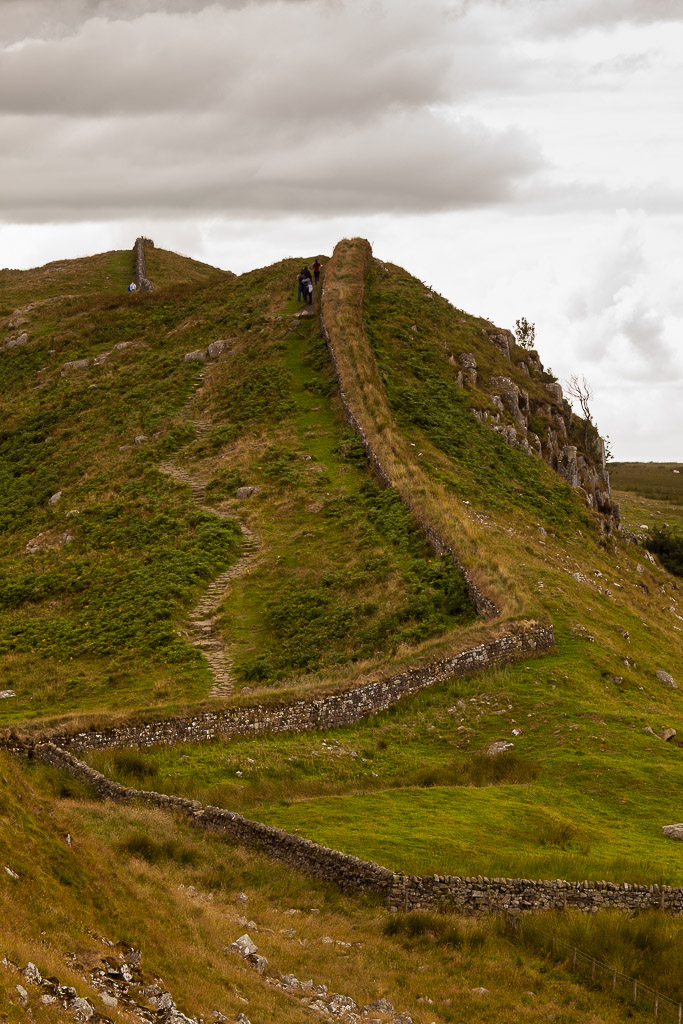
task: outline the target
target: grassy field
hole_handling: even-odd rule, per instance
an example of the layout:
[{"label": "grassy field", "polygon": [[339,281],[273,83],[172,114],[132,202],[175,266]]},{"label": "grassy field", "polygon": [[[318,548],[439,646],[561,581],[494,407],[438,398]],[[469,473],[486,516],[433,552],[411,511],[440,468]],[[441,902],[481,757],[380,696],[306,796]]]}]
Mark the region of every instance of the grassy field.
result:
[{"label": "grassy field", "polygon": [[683,464],[675,463],[651,463],[610,463],[609,467],[612,489],[618,492],[628,492],[659,501],[668,501],[675,505],[683,505]]},{"label": "grassy field", "polygon": [[[324,344],[315,321],[301,322],[293,333],[287,329],[297,305],[292,296],[298,262],[291,260],[238,278],[154,248],[148,252],[148,273],[158,286],[151,295],[121,295],[131,271],[131,253],[113,253],[21,274],[4,272],[0,281],[0,316],[30,334],[27,345],[0,353],[3,425],[0,435],[0,481],[5,497],[0,522],[0,652],[3,686],[17,694],[0,706],[0,721],[189,706],[205,698],[211,683],[207,668],[182,631],[183,618],[210,581],[234,561],[240,552],[239,525],[199,507],[189,491],[158,471],[162,460],[182,453],[181,464],[207,484],[207,503],[246,516],[262,541],[257,566],[233,591],[222,615],[239,682],[269,686],[323,670],[379,661],[467,623],[474,617],[453,564],[434,557],[412,518],[396,498],[372,482],[362,450],[344,425]],[[182,355],[222,337],[229,343],[225,358],[205,370]],[[234,502],[235,490],[246,481],[262,488],[248,507]],[[212,422],[211,432],[200,440],[195,433],[195,419]],[[92,278],[92,293],[83,298],[84,283]],[[89,360],[86,366],[64,367],[75,360]]]},{"label": "grassy field", "polygon": [[[18,695],[0,702],[4,724],[205,707],[210,675],[183,632],[183,619],[211,580],[240,556],[239,517],[256,532],[259,554],[223,605],[221,627],[249,701],[319,692],[440,649],[453,637],[478,643],[491,627],[471,617],[458,573],[432,554],[395,492],[378,489],[344,420],[317,322],[292,322],[296,260],[235,277],[156,249],[148,253],[148,273],[158,290],[132,299],[123,292],[133,270],[130,251],[0,275],[0,336],[29,333],[27,345],[0,353],[3,515],[0,545],[0,651],[3,685]],[[540,461],[506,446],[470,413],[487,401],[485,391],[457,389],[450,355],[473,351],[485,381],[491,373],[517,374],[481,333],[486,323],[454,309],[397,268],[371,270],[357,350],[382,384],[365,411],[423,504],[437,514],[485,588],[506,596],[503,618],[524,613],[552,620],[558,645],[551,655],[433,688],[358,726],[328,733],[90,754],[89,761],[129,785],[180,793],[233,809],[404,871],[683,883],[682,846],[661,838],[661,825],[680,820],[683,699],[655,677],[663,669],[683,685],[682,585],[634,543],[605,539],[578,497]],[[573,983],[567,968],[504,935],[495,919],[472,923],[446,915],[390,915],[374,901],[354,899],[147,808],[104,805],[60,773],[1,754],[0,858],[16,873],[0,878],[2,955],[87,990],[79,964],[101,952],[101,936],[142,947],[144,966],[159,974],[185,1012],[304,1022],[312,1011],[268,985],[225,948],[247,929],[275,969],[322,983],[363,1003],[385,996],[417,1024],[488,1020],[612,1022],[632,1017],[630,1009]],[[601,914],[597,922],[568,917],[556,926],[564,935],[679,998],[680,924],[642,918],[623,928]],[[220,520],[158,469],[169,456],[206,487],[206,503],[230,515]],[[632,490],[634,517],[655,524],[681,505]],[[221,337],[228,342],[224,357],[205,369],[182,356]],[[16,1017],[16,975],[0,976],[0,1014]],[[57,1021],[58,1012],[30,997],[35,1021]],[[502,738],[515,746],[492,758],[487,747]],[[235,498],[244,483],[261,487],[252,498]],[[666,726],[679,731],[668,743],[656,735]],[[541,378],[524,384],[543,395]]]},{"label": "grassy field", "polygon": [[[143,784],[221,804],[398,869],[416,872],[538,876],[683,883],[678,847],[661,837],[661,826],[680,817],[676,802],[681,756],[677,737],[665,744],[657,735],[665,726],[680,730],[683,706],[679,694],[656,679],[658,669],[683,680],[679,583],[635,547],[604,540],[577,496],[542,463],[505,445],[470,415],[468,429],[465,405],[483,400],[478,394],[460,395],[443,341],[457,351],[475,349],[481,367],[487,364],[479,323],[448,308],[437,297],[425,303],[423,286],[396,269],[372,271],[366,316],[397,421],[424,464],[413,471],[421,486],[438,481],[441,514],[471,527],[467,542],[476,537],[478,562],[497,565],[498,582],[512,578],[522,606],[552,619],[556,630],[557,654],[451,685],[409,700],[390,714],[338,734],[338,743],[315,736],[285,737],[135,754],[91,755],[94,763],[132,785]],[[485,754],[491,742],[502,739],[515,743],[511,754],[497,762]],[[377,400],[377,416],[390,416]]]},{"label": "grassy field", "polygon": [[[241,1012],[256,1020],[278,1019],[290,1024],[311,1020],[311,1011],[296,997],[277,991],[226,947],[247,930],[268,960],[267,973],[290,973],[352,998],[360,1006],[383,997],[419,1024],[439,1019],[449,1022],[513,1019],[535,1024],[552,1018],[563,1023],[610,1024],[623,1019],[621,1008],[605,995],[588,991],[532,949],[526,951],[501,932],[497,920],[467,921],[445,915],[416,915],[403,927],[375,901],[351,898],[281,866],[147,808],[117,807],[93,801],[70,780],[39,765],[26,766],[0,753],[0,768],[5,785],[0,830],[1,856],[19,878],[2,873],[0,881],[0,943],[5,958],[21,966],[32,960],[43,975],[52,975],[90,998],[97,1009],[116,1021],[131,1021],[124,1008],[107,1008],[86,980],[86,970],[108,952],[101,939],[127,943],[142,951],[142,969],[161,980],[183,1012],[210,1019],[214,1009],[231,1019]],[[21,1019],[15,984],[23,978],[0,966],[0,1011],[10,1020]],[[64,1019],[60,1008],[39,1003],[38,990],[24,982],[33,1019],[41,1024]],[[471,991],[481,985],[489,991],[483,996]]]}]

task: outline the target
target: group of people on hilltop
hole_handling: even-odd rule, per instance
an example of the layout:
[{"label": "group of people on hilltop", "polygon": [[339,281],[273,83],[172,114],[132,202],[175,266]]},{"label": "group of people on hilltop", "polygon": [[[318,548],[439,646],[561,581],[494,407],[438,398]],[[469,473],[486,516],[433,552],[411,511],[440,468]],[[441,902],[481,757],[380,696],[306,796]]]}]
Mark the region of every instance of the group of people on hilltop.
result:
[{"label": "group of people on hilltop", "polygon": [[320,262],[316,259],[313,265],[312,272],[306,264],[297,276],[298,287],[297,302],[303,301],[305,303],[312,304],[314,284],[318,283],[320,277],[320,273],[322,268]]}]

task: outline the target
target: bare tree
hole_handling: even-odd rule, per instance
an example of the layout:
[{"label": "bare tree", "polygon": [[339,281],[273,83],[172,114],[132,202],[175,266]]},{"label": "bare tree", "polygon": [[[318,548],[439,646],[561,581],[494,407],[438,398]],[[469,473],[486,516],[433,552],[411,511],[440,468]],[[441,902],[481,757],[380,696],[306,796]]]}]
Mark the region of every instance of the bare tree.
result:
[{"label": "bare tree", "polygon": [[587,453],[589,451],[591,434],[597,432],[597,427],[593,422],[590,404],[594,396],[593,389],[584,375],[573,374],[565,383],[564,388],[568,397],[579,404],[584,422],[584,445]]}]

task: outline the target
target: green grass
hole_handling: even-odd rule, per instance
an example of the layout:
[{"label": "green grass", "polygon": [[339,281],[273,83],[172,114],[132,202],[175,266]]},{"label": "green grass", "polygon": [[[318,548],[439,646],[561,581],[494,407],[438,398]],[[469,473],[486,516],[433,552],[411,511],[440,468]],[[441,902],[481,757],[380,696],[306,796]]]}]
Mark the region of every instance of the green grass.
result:
[{"label": "green grass", "polygon": [[[207,492],[218,500],[230,498],[242,483],[257,484],[263,491],[242,510],[263,541],[258,563],[234,585],[222,610],[223,631],[232,651],[238,679],[247,684],[272,685],[296,675],[389,655],[472,621],[474,616],[460,572],[450,562],[434,556],[412,517],[392,491],[382,490],[370,477],[364,452],[343,422],[325,344],[316,322],[300,321],[295,331],[288,331],[286,317],[262,329],[263,341],[236,349],[215,372],[209,409],[227,441],[222,451],[211,442],[196,449],[213,475]],[[281,310],[291,303],[291,269],[287,267],[281,283]]]},{"label": "green grass", "polygon": [[[487,321],[464,314],[436,295],[427,301],[423,284],[396,267],[381,269],[373,263],[366,286],[364,320],[392,410],[402,431],[420,449],[425,449],[423,466],[458,499],[468,500],[491,512],[532,514],[543,526],[563,530],[588,523],[588,515],[581,511],[570,489],[538,459],[510,446],[472,415],[472,408],[493,407],[485,391],[466,391],[456,383],[456,366],[449,359],[464,351],[476,354],[479,386],[485,383],[493,373],[516,378],[535,400],[547,402],[542,380],[535,381],[507,362],[481,332],[491,326]],[[433,458],[438,451],[447,459]]]},{"label": "green grass", "polygon": [[[128,273],[129,254],[112,254],[4,280],[3,302],[10,313],[25,297],[31,280],[33,300],[52,289],[52,274],[75,284],[93,276],[93,294],[69,293],[27,313],[28,346],[0,354],[3,424],[0,433],[0,481],[5,499],[0,517],[0,649],[5,687],[17,693],[0,711],[5,722],[76,713],[185,705],[206,696],[210,683],[206,666],[178,627],[203,590],[239,553],[239,527],[199,509],[189,492],[158,472],[159,461],[183,450],[185,465],[208,481],[207,499],[216,503],[230,501],[243,481],[260,484],[264,493],[252,503],[263,552],[255,571],[237,584],[222,616],[240,680],[269,686],[294,676],[386,656],[448,631],[473,619],[460,573],[446,561],[434,558],[413,520],[394,496],[372,483],[364,456],[345,426],[336,399],[336,385],[317,323],[302,322],[296,332],[287,332],[296,262],[289,261],[236,278],[153,248],[147,271],[158,287],[151,295],[116,294]],[[186,404],[201,379],[182,354],[221,337],[228,341],[228,354],[210,368],[203,394],[189,413]],[[192,419],[200,414],[214,421],[209,437],[197,440]],[[91,359],[85,369],[63,370],[65,361]],[[28,542],[38,543],[37,554],[24,553]],[[59,489],[63,498],[54,506],[48,501]]]},{"label": "green grass", "polygon": [[[395,917],[376,900],[343,895],[336,889],[202,831],[157,810],[132,805],[123,807],[94,801],[59,772],[0,754],[0,773],[3,783],[0,819],[0,855],[19,878],[0,877],[0,939],[5,957],[22,967],[31,960],[42,974],[72,985],[106,1015],[115,1016],[85,979],[92,968],[116,951],[103,943],[126,942],[141,951],[146,982],[159,979],[185,1014],[210,1019],[215,1009],[231,1019],[246,1008],[253,1018],[304,1024],[311,1011],[295,998],[268,984],[229,950],[229,944],[247,929],[268,961],[268,972],[291,973],[354,999],[360,1007],[383,996],[420,1024],[437,1017],[449,1022],[523,1018],[531,1022],[592,1020],[615,1024],[621,1017],[609,998],[586,991],[559,971],[549,971],[545,957],[508,939],[493,919],[474,922],[443,915]],[[17,1020],[16,975],[4,966],[0,971],[0,1013]],[[64,1011],[40,1003],[39,989],[25,983],[33,1020],[57,1023]],[[490,991],[485,1000],[472,994],[471,988],[482,985]]]},{"label": "green grass", "polygon": [[[221,273],[214,292],[185,285],[134,298],[112,293],[128,275],[129,254],[109,254],[18,277],[8,275],[1,294],[5,312],[26,299],[29,280],[35,309],[27,313],[28,346],[0,355],[3,427],[0,431],[0,484],[4,494],[0,548],[0,645],[4,684],[18,695],[2,707],[4,721],[97,708],[129,708],[201,698],[209,686],[208,674],[195,650],[178,633],[178,620],[212,578],[237,556],[240,545],[238,525],[199,510],[190,495],[156,470],[159,462],[192,439],[194,431],[181,412],[197,381],[197,368],[183,362],[182,354],[196,344],[196,323],[186,323],[193,310],[202,308],[208,321],[203,338],[216,338],[233,282]],[[76,287],[89,279],[92,291],[87,299],[71,293],[41,305],[41,296],[52,293],[54,273],[57,282]],[[92,360],[85,370],[62,370],[65,362],[79,358]],[[29,541],[37,543],[38,554],[25,553]],[[53,506],[47,500],[59,490],[63,498]]]},{"label": "green grass", "polygon": [[675,463],[612,463],[608,464],[612,488],[617,491],[629,492],[658,501],[669,501],[678,505],[683,504],[683,464]]}]

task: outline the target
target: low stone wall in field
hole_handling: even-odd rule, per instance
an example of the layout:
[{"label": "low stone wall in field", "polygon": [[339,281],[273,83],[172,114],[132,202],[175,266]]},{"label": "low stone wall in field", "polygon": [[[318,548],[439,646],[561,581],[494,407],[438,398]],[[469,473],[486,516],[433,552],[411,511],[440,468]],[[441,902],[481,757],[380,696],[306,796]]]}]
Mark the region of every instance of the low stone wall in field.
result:
[{"label": "low stone wall in field", "polygon": [[[553,626],[530,622],[510,625],[508,631],[489,641],[427,665],[410,669],[336,694],[284,704],[277,703],[236,707],[184,717],[77,732],[53,732],[48,738],[62,748],[78,750],[112,747],[145,747],[182,742],[204,742],[221,737],[258,735],[291,731],[325,730],[356,723],[373,713],[386,710],[402,698],[447,679],[506,665],[521,658],[548,651],[554,644]],[[13,746],[10,736],[3,741],[4,746]]]},{"label": "low stone wall in field", "polygon": [[154,792],[129,789],[111,780],[52,743],[42,743],[25,747],[22,753],[66,772],[89,785],[102,797],[120,802],[139,801],[182,815],[194,826],[225,835],[230,840],[254,849],[327,882],[353,892],[373,893],[383,898],[392,911],[403,912],[421,909],[451,908],[466,914],[480,915],[504,910],[521,914],[558,909],[572,909],[587,912],[610,908],[628,912],[654,908],[677,914],[683,913],[683,888],[667,886],[642,886],[604,882],[535,881],[524,879],[446,876],[410,876],[394,872],[380,865],[322,846],[304,838],[216,807],[204,807],[196,801]]}]

